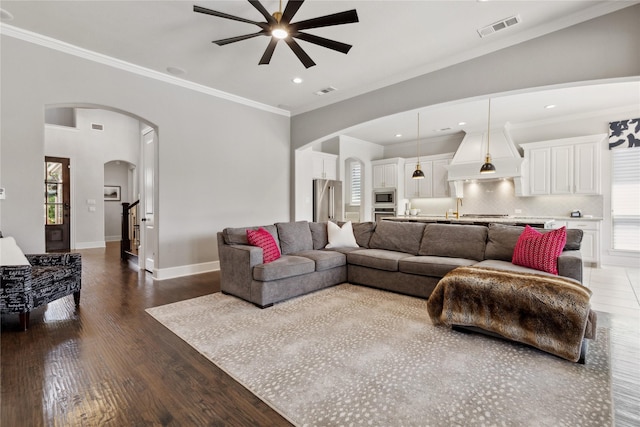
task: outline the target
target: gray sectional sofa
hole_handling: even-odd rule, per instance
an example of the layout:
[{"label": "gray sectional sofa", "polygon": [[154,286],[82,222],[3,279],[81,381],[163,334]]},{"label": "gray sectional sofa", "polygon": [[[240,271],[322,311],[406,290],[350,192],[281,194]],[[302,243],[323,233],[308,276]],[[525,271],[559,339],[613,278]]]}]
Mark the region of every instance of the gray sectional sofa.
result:
[{"label": "gray sectional sofa", "polygon": [[[487,225],[431,224],[387,221],[358,223],[352,224],[358,248],[324,249],[328,242],[327,224],[302,221],[263,226],[271,234],[280,248],[283,257],[273,262],[263,265],[261,248],[248,245],[246,230],[259,227],[227,228],[217,234],[220,264],[222,292],[236,296],[263,308],[284,300],[345,282],[369,286],[419,297],[428,298],[441,278],[458,266],[484,266],[513,271],[550,274],[511,264],[513,250],[524,227],[495,224]],[[579,251],[582,238],[582,230],[567,230],[567,242],[558,262],[559,275],[570,278],[582,283],[582,259]]]}]

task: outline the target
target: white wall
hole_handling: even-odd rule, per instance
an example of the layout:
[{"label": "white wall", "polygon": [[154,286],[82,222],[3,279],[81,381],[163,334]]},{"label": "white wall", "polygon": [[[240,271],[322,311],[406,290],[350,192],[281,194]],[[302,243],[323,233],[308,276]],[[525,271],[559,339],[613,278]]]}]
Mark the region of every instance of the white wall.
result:
[{"label": "white wall", "polygon": [[121,201],[104,201],[104,223],[103,228],[105,241],[120,241],[122,237],[122,203],[125,202],[129,203],[133,202],[129,189],[130,185],[130,163],[122,161],[109,161],[104,166],[104,185],[113,186],[119,186],[121,190]]},{"label": "white wall", "polygon": [[[131,113],[158,129],[158,153],[157,224],[159,236],[156,264],[159,276],[166,277],[214,268],[218,259],[215,233],[225,227],[270,223],[290,220],[290,120],[286,116],[174,85],[7,36],[2,34],[1,113],[0,186],[6,187],[8,198],[2,202],[2,232],[14,236],[25,252],[44,252],[44,237],[42,219],[42,194],[44,146],[44,110],[47,105],[89,103]],[[88,171],[75,178],[81,180],[103,172],[102,165],[98,171]]]}]

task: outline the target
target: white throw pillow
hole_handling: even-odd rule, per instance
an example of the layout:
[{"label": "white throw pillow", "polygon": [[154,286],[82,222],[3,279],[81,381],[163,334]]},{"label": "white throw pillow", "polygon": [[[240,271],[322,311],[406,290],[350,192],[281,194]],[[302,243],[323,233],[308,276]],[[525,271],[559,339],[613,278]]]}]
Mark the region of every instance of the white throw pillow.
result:
[{"label": "white throw pillow", "polygon": [[351,221],[348,221],[340,227],[336,224],[332,222],[328,222],[327,228],[328,234],[328,240],[329,242],[325,248],[359,247],[357,243],[354,235]]}]

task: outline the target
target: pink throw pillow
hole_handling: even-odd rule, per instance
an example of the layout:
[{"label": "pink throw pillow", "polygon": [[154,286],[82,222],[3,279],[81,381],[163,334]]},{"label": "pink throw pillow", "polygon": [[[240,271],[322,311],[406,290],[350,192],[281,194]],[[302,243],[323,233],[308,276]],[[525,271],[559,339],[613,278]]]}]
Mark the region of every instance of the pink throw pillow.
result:
[{"label": "pink throw pillow", "polygon": [[275,261],[281,257],[280,249],[276,243],[274,237],[266,230],[262,226],[257,230],[253,230],[247,229],[246,232],[248,241],[250,245],[260,247],[263,249],[263,263],[269,263]]},{"label": "pink throw pillow", "polygon": [[566,226],[546,233],[542,233],[527,225],[516,243],[512,259],[513,264],[519,265],[547,272],[558,275],[557,262],[557,258],[562,252],[566,243]]}]

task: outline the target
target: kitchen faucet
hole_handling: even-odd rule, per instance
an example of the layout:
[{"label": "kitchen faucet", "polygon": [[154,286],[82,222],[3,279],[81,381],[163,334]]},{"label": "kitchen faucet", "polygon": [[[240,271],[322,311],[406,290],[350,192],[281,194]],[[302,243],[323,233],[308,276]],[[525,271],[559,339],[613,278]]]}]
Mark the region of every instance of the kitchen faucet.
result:
[{"label": "kitchen faucet", "polygon": [[[462,199],[463,198],[459,197],[457,198],[456,199],[456,210],[454,213],[457,220],[460,216],[460,208],[462,205]],[[445,216],[448,220],[448,216],[449,212],[447,211],[445,215]]]}]

